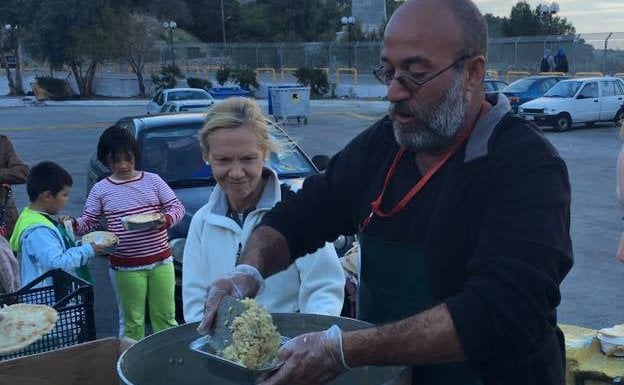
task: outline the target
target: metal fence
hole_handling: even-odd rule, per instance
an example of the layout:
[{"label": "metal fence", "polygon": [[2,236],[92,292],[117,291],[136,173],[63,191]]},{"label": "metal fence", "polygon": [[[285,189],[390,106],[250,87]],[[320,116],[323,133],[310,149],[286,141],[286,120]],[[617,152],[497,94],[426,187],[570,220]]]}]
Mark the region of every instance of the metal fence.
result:
[{"label": "metal fence", "polygon": [[[224,66],[234,67],[243,66],[256,70],[262,82],[294,81],[291,72],[300,67],[320,68],[327,72],[330,82],[367,84],[375,81],[370,71],[380,62],[381,42],[311,42],[307,43],[245,43],[221,44],[191,44],[170,46],[163,43],[149,55],[149,62],[146,66],[146,74],[157,71],[162,65],[175,61],[187,76],[213,78],[217,68]],[[611,74],[624,73],[624,32],[616,33],[599,33],[557,36],[531,36],[508,38],[490,38],[489,43],[488,58],[490,75],[510,81],[539,71],[539,65],[545,49],[549,48],[555,53],[559,47],[564,49],[569,61],[570,73],[594,73]],[[116,73],[130,73],[129,65],[116,62],[99,65],[99,72],[112,76]],[[25,69],[42,70],[43,66],[31,63]]]}]

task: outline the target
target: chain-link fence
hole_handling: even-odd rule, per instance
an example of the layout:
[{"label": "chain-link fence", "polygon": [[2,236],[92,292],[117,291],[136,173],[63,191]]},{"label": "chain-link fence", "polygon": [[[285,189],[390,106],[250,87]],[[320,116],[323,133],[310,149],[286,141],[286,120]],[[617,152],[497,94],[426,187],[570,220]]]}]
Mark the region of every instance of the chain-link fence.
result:
[{"label": "chain-link fence", "polygon": [[[170,46],[163,42],[147,56],[147,62],[144,74],[147,79],[163,65],[174,62],[181,67],[185,75],[213,79],[217,69],[224,66],[233,68],[244,66],[257,71],[260,82],[296,82],[292,74],[298,67],[321,68],[328,74],[330,82],[338,84],[375,84],[372,70],[379,62],[382,42],[321,42],[299,43],[245,43],[223,44],[190,44]],[[489,42],[488,59],[489,76],[509,81],[539,72],[539,66],[545,50],[549,49],[555,54],[560,47],[564,50],[568,58],[570,75],[593,73],[620,75],[624,74],[624,32],[616,33],[599,33],[557,36],[531,36],[507,38],[491,38]],[[98,77],[110,77],[133,78],[129,64],[115,61],[98,65]],[[24,68],[26,74],[46,74],[46,66],[27,62]]]}]

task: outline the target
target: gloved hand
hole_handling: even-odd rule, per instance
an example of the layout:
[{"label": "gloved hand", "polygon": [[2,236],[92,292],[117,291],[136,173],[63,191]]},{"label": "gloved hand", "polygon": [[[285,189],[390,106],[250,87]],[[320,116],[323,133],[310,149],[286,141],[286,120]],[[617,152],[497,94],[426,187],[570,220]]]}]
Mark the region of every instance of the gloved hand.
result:
[{"label": "gloved hand", "polygon": [[338,326],[334,325],[325,331],[305,334],[292,339],[282,346],[278,354],[278,360],[284,363],[275,373],[259,385],[269,385],[292,384],[302,385],[311,384],[325,384],[350,369],[345,362],[342,344],[342,332]]},{"label": "gloved hand", "polygon": [[250,265],[242,264],[236,266],[232,272],[214,282],[208,287],[205,299],[204,314],[203,318],[197,329],[199,333],[206,334],[209,330],[214,320],[218,306],[225,295],[229,295],[239,299],[243,299],[247,297],[255,297],[264,287],[264,280],[258,270]]}]

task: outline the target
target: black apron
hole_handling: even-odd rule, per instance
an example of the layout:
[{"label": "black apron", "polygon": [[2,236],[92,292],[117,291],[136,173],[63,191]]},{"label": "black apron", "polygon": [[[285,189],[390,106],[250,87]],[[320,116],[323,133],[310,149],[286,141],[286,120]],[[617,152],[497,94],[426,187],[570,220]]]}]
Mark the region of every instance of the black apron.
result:
[{"label": "black apron", "polygon": [[[361,252],[360,283],[358,290],[357,311],[358,319],[377,324],[381,324],[401,320],[426,310],[438,303],[433,294],[426,271],[423,247],[389,242],[361,234],[359,239]],[[482,382],[477,374],[464,363],[415,366],[412,370],[412,385],[481,385]]]}]

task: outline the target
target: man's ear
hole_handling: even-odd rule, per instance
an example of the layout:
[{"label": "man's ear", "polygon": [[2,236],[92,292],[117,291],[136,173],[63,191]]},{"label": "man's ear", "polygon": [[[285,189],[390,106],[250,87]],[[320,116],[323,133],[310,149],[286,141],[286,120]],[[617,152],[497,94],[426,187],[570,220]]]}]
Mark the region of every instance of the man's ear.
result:
[{"label": "man's ear", "polygon": [[40,192],[39,199],[48,200],[52,198],[54,198],[54,194],[51,193],[51,191],[48,191],[48,190],[41,193]]},{"label": "man's ear", "polygon": [[467,59],[466,68],[468,76],[466,80],[466,89],[470,91],[477,91],[483,89],[483,80],[485,75],[486,69],[486,60],[484,56],[480,55]]}]

